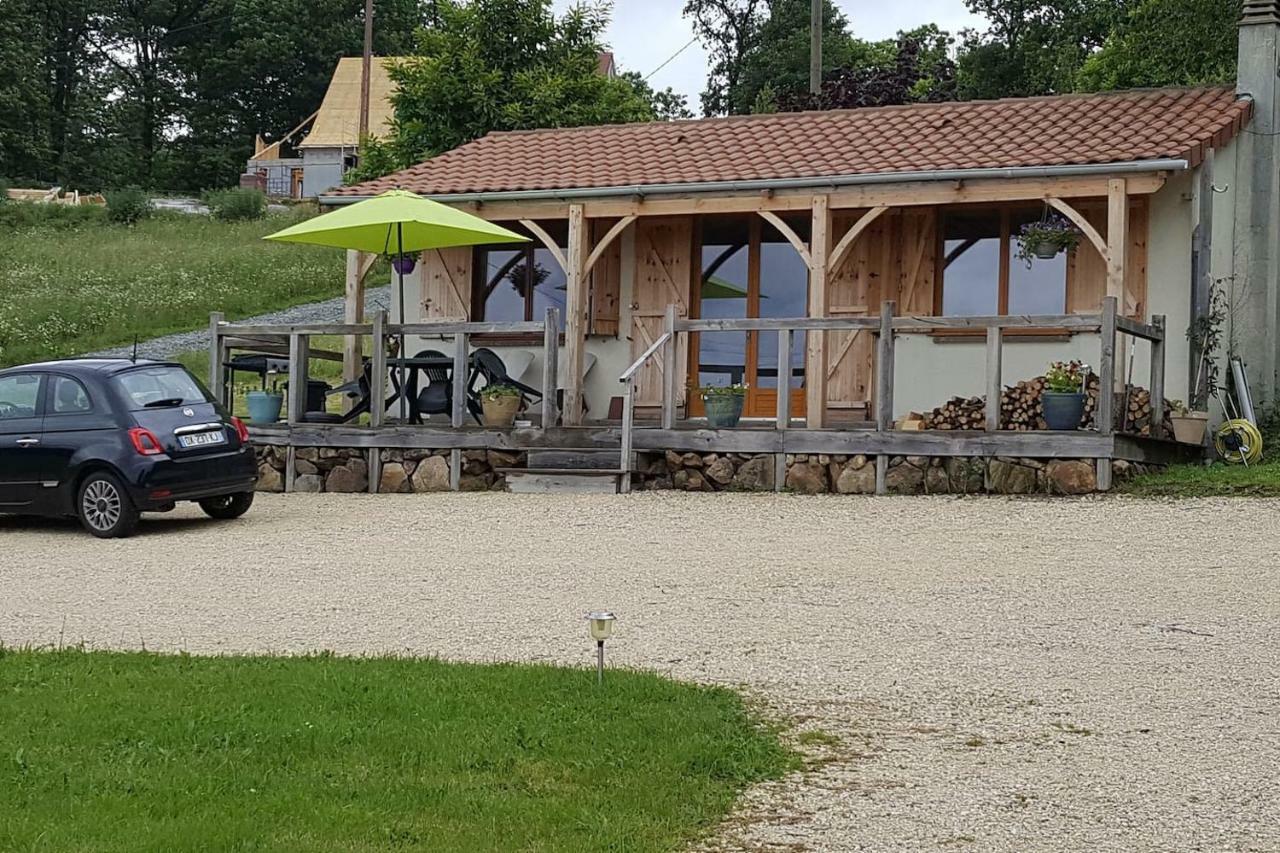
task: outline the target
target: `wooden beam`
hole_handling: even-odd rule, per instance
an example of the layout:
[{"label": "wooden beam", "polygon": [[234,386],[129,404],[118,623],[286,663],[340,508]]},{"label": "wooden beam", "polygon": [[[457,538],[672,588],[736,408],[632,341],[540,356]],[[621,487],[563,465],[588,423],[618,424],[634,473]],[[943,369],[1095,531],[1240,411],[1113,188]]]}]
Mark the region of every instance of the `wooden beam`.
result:
[{"label": "wooden beam", "polygon": [[309,338],[303,333],[291,333],[290,339],[288,402],[287,422],[292,425],[302,422],[306,409],[309,350]]},{"label": "wooden beam", "polygon": [[[346,274],[344,296],[344,324],[364,324],[365,287],[365,278],[377,257],[372,253],[368,253],[349,250],[346,254]],[[346,383],[358,378],[363,370],[363,341],[360,335],[346,335],[343,341],[343,378]]]},{"label": "wooden beam", "polygon": [[224,405],[228,404],[224,361],[225,353],[224,343],[220,333],[220,326],[225,316],[220,312],[211,312],[210,317],[210,335],[209,388],[218,402]]},{"label": "wooden beam", "polygon": [[[828,312],[827,265],[831,219],[828,196],[816,194],[811,201],[811,254],[806,260],[810,269],[808,292],[808,317],[813,318],[825,318]],[[826,422],[827,388],[827,334],[823,331],[811,331],[806,336],[806,425],[811,428],[821,428]],[[779,377],[779,389],[783,387],[784,377]]]},{"label": "wooden beam", "polygon": [[1079,228],[1086,238],[1106,262],[1108,258],[1108,244],[1088,220],[1078,211],[1060,198],[1052,197],[1046,199],[1048,204],[1068,218],[1075,226]]},{"label": "wooden beam", "polygon": [[557,402],[558,358],[558,332],[559,310],[554,308],[548,308],[545,315],[543,348],[542,415],[542,426],[544,430],[556,425],[558,419]]},{"label": "wooden beam", "polygon": [[585,263],[584,270],[584,275],[589,275],[595,264],[614,240],[620,236],[630,224],[636,220],[636,215],[629,215],[622,218],[611,227],[591,251]]},{"label": "wooden beam", "polygon": [[462,427],[465,422],[467,411],[466,406],[469,375],[469,345],[468,336],[464,333],[458,333],[454,339],[454,358],[452,372],[452,399],[451,422],[454,429]]},{"label": "wooden beam", "polygon": [[[452,206],[480,214],[491,221],[566,218],[570,203],[582,203],[587,218],[614,218],[631,215],[642,216],[688,215],[757,212],[761,210],[803,212],[810,209],[814,188],[776,191],[768,196],[753,191],[661,194],[642,197],[620,196],[613,198],[572,199],[572,191],[566,191],[563,199],[485,201],[482,206],[472,201],[451,202]],[[1068,178],[974,179],[962,182],[912,181],[854,186],[829,191],[830,209],[865,209],[880,206],[898,206],[984,203],[1008,201],[1045,201],[1049,198],[1095,198],[1107,195],[1107,177]],[[1168,179],[1164,173],[1154,172],[1127,176],[1130,196],[1157,192]]]},{"label": "wooden beam", "polygon": [[1165,315],[1153,315],[1151,325],[1161,333],[1160,337],[1151,341],[1149,391],[1151,396],[1150,402],[1151,408],[1151,437],[1158,439],[1164,438],[1165,390],[1166,346],[1163,334],[1166,321]]},{"label": "wooden beam", "polygon": [[[759,215],[775,227],[791,244],[797,251],[808,268],[812,270],[815,264],[810,250],[791,227],[772,211],[765,209],[758,210]],[[815,203],[817,198],[826,198],[821,196],[815,196]]]},{"label": "wooden beam", "polygon": [[882,304],[880,319],[880,327],[877,343],[876,372],[876,394],[875,403],[876,429],[882,432],[889,431],[893,423],[894,359],[894,345],[893,316],[896,304],[893,300],[885,300]]},{"label": "wooden beam", "polygon": [[679,363],[678,342],[676,331],[676,324],[678,313],[678,305],[668,303],[664,317],[664,335],[662,349],[662,374],[663,384],[661,410],[661,421],[663,428],[670,429],[674,427],[676,416],[679,377],[677,368]]},{"label": "wooden beam", "polygon": [[569,267],[565,254],[558,245],[540,225],[532,219],[523,218],[518,221],[539,239],[555,258],[567,275]]},{"label": "wooden beam", "polygon": [[1116,320],[1118,330],[1132,336],[1142,338],[1154,342],[1158,340],[1163,342],[1164,336],[1163,329],[1157,327],[1153,319],[1152,324],[1144,323],[1119,315]]},{"label": "wooden beam", "polygon": [[778,331],[777,378],[777,394],[775,427],[781,431],[790,428],[791,410],[791,398],[790,383],[792,372],[791,352],[793,343],[793,331],[784,329]]},{"label": "wooden beam", "polygon": [[828,262],[828,275],[833,275],[838,272],[849,251],[860,235],[883,214],[891,208],[882,205],[873,208],[862,215],[858,220],[841,238],[831,251]]},{"label": "wooden beam", "polygon": [[386,347],[387,331],[387,310],[379,309],[374,315],[372,327],[370,378],[370,426],[376,428],[383,423],[385,411],[387,372],[387,351]]},{"label": "wooden beam", "polygon": [[986,413],[986,430],[992,433],[1001,430],[1002,374],[1002,328],[992,326],[987,329],[986,350],[986,382],[987,392],[985,409]]},{"label": "wooden beam", "polygon": [[1125,314],[1123,303],[1124,299],[1126,260],[1128,241],[1128,217],[1129,207],[1126,181],[1121,177],[1108,182],[1107,251],[1105,255],[1107,262],[1107,284],[1106,295],[1115,297],[1121,301],[1120,314]]},{"label": "wooden beam", "polygon": [[582,205],[571,205],[569,212],[568,255],[565,269],[566,279],[565,380],[564,411],[560,414],[565,425],[579,425],[583,421],[584,379],[584,356],[589,320],[588,280],[584,270],[588,240],[587,225]]}]

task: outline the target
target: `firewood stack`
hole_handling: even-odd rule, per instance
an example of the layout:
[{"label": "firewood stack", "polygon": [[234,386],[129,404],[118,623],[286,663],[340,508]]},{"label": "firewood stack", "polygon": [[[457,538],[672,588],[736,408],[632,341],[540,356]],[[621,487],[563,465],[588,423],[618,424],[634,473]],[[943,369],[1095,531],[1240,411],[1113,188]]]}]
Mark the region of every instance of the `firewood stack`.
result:
[{"label": "firewood stack", "polygon": [[[1044,376],[1005,386],[1001,396],[1001,429],[1014,431],[1046,430],[1040,394],[1044,391]],[[948,430],[985,430],[985,398],[981,396],[969,397],[955,397],[924,415],[925,429]],[[1114,409],[1116,430],[1146,436],[1151,434],[1151,396],[1148,389],[1133,385],[1130,390],[1126,406],[1120,404],[1119,394]],[[1089,429],[1093,426],[1100,390],[1100,378],[1091,372],[1086,383],[1086,396],[1082,426]],[[1171,434],[1170,407],[1165,402],[1165,435]]]}]

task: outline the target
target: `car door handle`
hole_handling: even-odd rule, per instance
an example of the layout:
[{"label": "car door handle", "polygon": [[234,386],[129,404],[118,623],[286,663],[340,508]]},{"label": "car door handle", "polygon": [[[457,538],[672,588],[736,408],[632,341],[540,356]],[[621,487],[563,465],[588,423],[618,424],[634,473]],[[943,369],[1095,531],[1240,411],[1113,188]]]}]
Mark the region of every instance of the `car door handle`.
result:
[{"label": "car door handle", "polygon": [[40,440],[36,438],[24,438],[16,440],[16,444],[23,447],[28,447],[38,445],[40,444]]}]

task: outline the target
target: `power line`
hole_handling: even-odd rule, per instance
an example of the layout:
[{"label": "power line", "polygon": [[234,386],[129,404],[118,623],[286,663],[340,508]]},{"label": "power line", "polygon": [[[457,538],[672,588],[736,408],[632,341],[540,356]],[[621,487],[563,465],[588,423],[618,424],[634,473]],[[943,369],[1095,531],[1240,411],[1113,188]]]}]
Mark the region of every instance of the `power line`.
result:
[{"label": "power line", "polygon": [[696,35],[652,71],[642,79],[647,81],[659,71],[675,59],[697,40],[698,37]]}]

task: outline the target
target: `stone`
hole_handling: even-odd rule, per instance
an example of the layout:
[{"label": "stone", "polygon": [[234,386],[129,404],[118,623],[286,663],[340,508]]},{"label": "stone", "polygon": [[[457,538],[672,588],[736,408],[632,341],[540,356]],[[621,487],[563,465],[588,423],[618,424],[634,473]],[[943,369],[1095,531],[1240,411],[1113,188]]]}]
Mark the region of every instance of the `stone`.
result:
[{"label": "stone", "polygon": [[487,462],[487,450],[464,450],[461,455],[464,461],[473,462]]},{"label": "stone", "polygon": [[886,491],[892,494],[909,495],[919,494],[924,491],[925,475],[923,469],[913,464],[903,464],[888,470],[885,479]]},{"label": "stone", "polygon": [[1112,465],[1113,479],[1122,480],[1132,477],[1135,473],[1135,466],[1127,460],[1121,460],[1117,459],[1112,461]]},{"label": "stone", "polygon": [[404,456],[404,451],[392,449],[383,449],[379,451],[379,460],[384,463],[389,462],[399,462],[403,460]]},{"label": "stone", "polygon": [[868,457],[863,454],[858,454],[853,456],[849,459],[847,467],[851,467],[855,469],[860,469],[867,465],[868,461]]},{"label": "stone", "polygon": [[643,487],[647,490],[669,490],[674,488],[673,478],[668,475],[662,475],[646,481]]},{"label": "stone", "polygon": [[1049,463],[1046,472],[1049,490],[1054,494],[1075,495],[1092,493],[1097,490],[1096,470],[1093,464],[1081,461],[1054,461]]},{"label": "stone", "polygon": [[319,459],[334,459],[342,457],[344,455],[341,449],[337,448],[324,447],[319,449]]},{"label": "stone", "polygon": [[835,490],[842,494],[874,494],[876,481],[875,467],[867,464],[864,456],[861,465],[855,465],[854,459],[845,465],[835,483]]},{"label": "stone", "polygon": [[450,474],[448,462],[443,456],[432,456],[421,461],[412,475],[411,480],[413,492],[431,492],[448,491],[450,487]]},{"label": "stone", "polygon": [[429,457],[432,455],[432,451],[423,449],[416,449],[412,450],[407,450],[403,451],[403,461],[409,461],[416,462]]},{"label": "stone", "polygon": [[491,468],[508,468],[520,466],[521,458],[521,454],[517,451],[489,450],[486,455],[486,461]]},{"label": "stone", "polygon": [[696,453],[689,452],[682,455],[681,459],[681,463],[684,467],[693,468],[699,468],[703,467],[703,461],[702,456]]},{"label": "stone", "polygon": [[673,479],[674,488],[689,491],[702,491],[705,485],[705,481],[701,472],[694,470],[682,469],[677,471]]},{"label": "stone", "polygon": [[705,469],[704,474],[707,479],[723,486],[728,484],[733,480],[735,472],[733,464],[728,458],[718,458],[709,464]]},{"label": "stone", "polygon": [[946,457],[942,457],[932,457],[930,463],[931,466],[940,468],[943,467],[946,461]]},{"label": "stone", "polygon": [[950,492],[958,494],[972,494],[981,493],[985,488],[985,480],[986,466],[982,460],[962,457],[952,457],[947,460],[945,467],[950,484]]},{"label": "stone", "polygon": [[1043,461],[1031,458],[1022,458],[1018,460],[1019,464],[1040,470],[1045,469],[1046,465]]},{"label": "stone", "polygon": [[831,456],[827,454],[819,454],[817,458],[818,463],[824,465],[829,465],[831,461]]},{"label": "stone", "polygon": [[379,493],[408,493],[412,491],[410,480],[410,475],[406,470],[404,464],[400,462],[387,462],[382,465],[381,475],[378,489]]},{"label": "stone", "polygon": [[932,465],[926,469],[924,483],[926,493],[931,494],[946,494],[950,492],[950,486],[948,474],[943,467],[935,466]]},{"label": "stone", "polygon": [[312,462],[301,459],[295,459],[295,470],[297,474],[315,474],[319,473],[319,468]]},{"label": "stone", "polygon": [[773,459],[766,455],[752,457],[742,463],[735,474],[731,483],[731,488],[741,491],[772,491],[774,487],[774,466]]},{"label": "stone", "polygon": [[683,466],[683,459],[682,454],[668,449],[665,453],[665,458],[669,469],[674,471]]},{"label": "stone", "polygon": [[368,472],[367,463],[360,459],[350,459],[343,465],[334,468],[328,476],[325,482],[325,488],[326,492],[355,493],[368,491]]},{"label": "stone", "polygon": [[295,460],[304,460],[314,462],[320,457],[319,449],[314,447],[301,447],[295,449]]},{"label": "stone", "polygon": [[708,466],[715,462],[719,458],[718,454],[712,453],[703,456],[704,466]]},{"label": "stone", "polygon": [[260,465],[256,488],[257,491],[269,492],[282,492],[284,487],[283,477],[280,471],[269,465]]},{"label": "stone", "polygon": [[464,475],[481,476],[489,472],[490,468],[484,455],[480,459],[472,458],[466,458],[464,455],[462,470]]},{"label": "stone", "polygon": [[929,463],[929,457],[925,456],[914,455],[906,457],[906,462],[918,468],[925,468]]},{"label": "stone", "polygon": [[299,493],[318,493],[322,491],[324,482],[322,477],[317,474],[300,475],[295,478],[293,486],[293,491]]},{"label": "stone", "polygon": [[829,491],[826,467],[817,463],[803,462],[798,462],[787,469],[785,485],[788,489],[801,494],[821,494]]},{"label": "stone", "polygon": [[992,492],[1009,495],[1020,494],[1030,494],[1035,492],[1037,483],[1036,470],[1016,463],[1002,460],[998,458],[989,464],[989,475]]},{"label": "stone", "polygon": [[488,491],[492,482],[492,474],[484,475],[464,475],[460,478],[459,487],[459,491],[469,492]]}]

